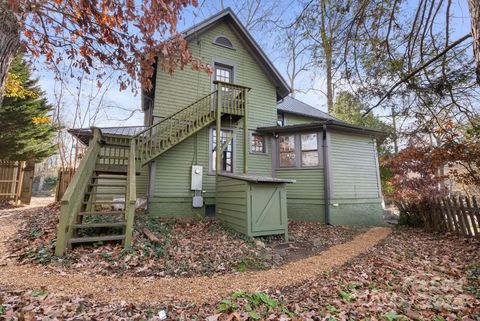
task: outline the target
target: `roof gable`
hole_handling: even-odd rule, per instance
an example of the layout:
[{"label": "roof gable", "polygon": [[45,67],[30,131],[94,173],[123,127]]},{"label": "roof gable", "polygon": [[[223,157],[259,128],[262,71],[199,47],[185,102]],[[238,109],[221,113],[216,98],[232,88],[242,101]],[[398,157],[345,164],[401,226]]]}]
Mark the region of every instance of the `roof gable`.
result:
[{"label": "roof gable", "polygon": [[188,41],[205,32],[221,22],[227,23],[231,28],[238,38],[257,61],[270,80],[275,84],[279,98],[285,97],[291,92],[290,87],[252,36],[246,29],[234,13],[230,8],[227,8],[182,32],[183,37]]}]

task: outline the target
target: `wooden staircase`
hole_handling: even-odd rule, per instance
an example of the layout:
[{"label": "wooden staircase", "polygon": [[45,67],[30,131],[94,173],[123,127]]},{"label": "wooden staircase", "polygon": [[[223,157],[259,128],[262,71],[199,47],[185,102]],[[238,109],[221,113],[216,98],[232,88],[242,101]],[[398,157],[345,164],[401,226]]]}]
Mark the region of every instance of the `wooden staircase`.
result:
[{"label": "wooden staircase", "polygon": [[134,137],[137,146],[136,155],[141,162],[142,166],[148,163],[173,147],[202,129],[210,125],[225,115],[240,117],[245,116],[246,110],[246,102],[247,93],[251,88],[223,82],[214,81],[217,86],[217,90],[205,96],[175,113],[139,133]]},{"label": "wooden staircase", "polygon": [[[132,238],[136,196],[136,162],[143,166],[202,129],[216,122],[217,138],[220,134],[222,116],[226,115],[244,119],[244,136],[248,135],[247,122],[247,93],[250,88],[222,82],[214,82],[218,89],[141,132],[131,138],[106,139],[98,128],[93,128],[94,134],[84,157],[62,199],[61,215],[58,227],[55,255],[62,256],[67,248],[78,243],[113,241],[122,241],[125,246],[130,246]],[[244,167],[247,168],[248,139],[244,139]],[[121,202],[102,199],[103,196],[121,196],[125,200]],[[111,208],[123,204],[123,210]],[[220,164],[220,153],[217,153],[217,164]],[[227,141],[222,148],[228,146]],[[220,166],[216,167],[220,172]]]}]

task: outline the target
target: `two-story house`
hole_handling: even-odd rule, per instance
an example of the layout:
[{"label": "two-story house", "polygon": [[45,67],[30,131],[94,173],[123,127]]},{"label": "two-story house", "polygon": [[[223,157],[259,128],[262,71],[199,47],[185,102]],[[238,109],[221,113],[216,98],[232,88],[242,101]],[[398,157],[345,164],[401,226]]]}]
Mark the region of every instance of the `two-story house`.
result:
[{"label": "two-story house", "polygon": [[[109,128],[73,129],[69,132],[90,147],[62,201],[62,215],[58,231],[57,254],[62,254],[65,248],[74,243],[104,240],[122,240],[126,245],[130,244],[136,198],[148,199],[148,214],[153,217],[211,217],[221,220],[238,231],[252,236],[287,233],[287,219],[317,221],[333,224],[378,225],[382,223],[381,191],[375,139],[385,134],[375,130],[347,124],[319,110],[289,96],[290,88],[273,64],[231,10],[226,9],[183,32],[191,53],[212,66],[213,74],[189,69],[175,71],[173,76],[157,68],[152,79],[153,89],[142,94],[142,108],[145,114],[143,126]],[[117,231],[93,237],[83,237],[81,231],[86,228],[113,229]],[[88,216],[115,216],[119,219],[90,223]],[[105,204],[114,208],[108,211],[98,209]]]}]

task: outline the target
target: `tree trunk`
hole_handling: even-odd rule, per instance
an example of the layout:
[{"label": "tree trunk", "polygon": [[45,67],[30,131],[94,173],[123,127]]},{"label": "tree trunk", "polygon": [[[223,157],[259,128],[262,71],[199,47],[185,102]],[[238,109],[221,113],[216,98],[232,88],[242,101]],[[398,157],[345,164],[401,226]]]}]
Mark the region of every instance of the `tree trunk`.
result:
[{"label": "tree trunk", "polygon": [[0,76],[0,106],[3,101],[3,92],[8,71],[11,63],[20,46],[20,24],[15,14],[9,7],[8,2],[4,0],[0,0]]},{"label": "tree trunk", "polygon": [[476,70],[477,82],[480,86],[480,0],[469,0],[469,8],[471,19],[471,25],[473,40],[474,41],[473,45],[473,49],[476,62]]},{"label": "tree trunk", "polygon": [[333,79],[332,68],[333,70],[332,61],[332,57],[327,56],[326,61],[326,67],[327,87],[327,109],[330,114],[333,110],[333,98],[334,94],[333,83]]}]

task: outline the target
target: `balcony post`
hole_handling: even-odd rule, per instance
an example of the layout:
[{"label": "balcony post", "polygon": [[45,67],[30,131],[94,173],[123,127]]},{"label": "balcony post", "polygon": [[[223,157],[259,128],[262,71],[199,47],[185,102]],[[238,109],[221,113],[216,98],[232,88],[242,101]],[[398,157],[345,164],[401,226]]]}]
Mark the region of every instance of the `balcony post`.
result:
[{"label": "balcony post", "polygon": [[216,154],[216,158],[215,162],[216,166],[216,174],[219,175],[221,174],[221,138],[220,140],[221,132],[221,99],[222,85],[219,83],[217,83],[216,110],[215,108],[216,118],[216,143],[215,148]]},{"label": "balcony post", "polygon": [[244,88],[243,91],[244,95],[244,114],[243,118],[244,136],[244,153],[243,166],[243,170],[244,174],[248,174],[248,164],[249,148],[250,140],[248,126],[248,101],[247,96],[248,90]]}]

